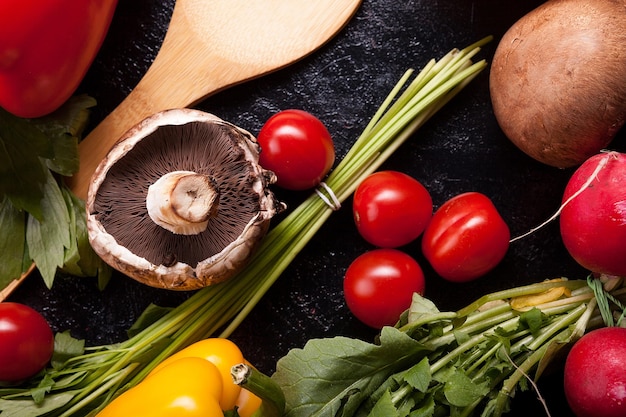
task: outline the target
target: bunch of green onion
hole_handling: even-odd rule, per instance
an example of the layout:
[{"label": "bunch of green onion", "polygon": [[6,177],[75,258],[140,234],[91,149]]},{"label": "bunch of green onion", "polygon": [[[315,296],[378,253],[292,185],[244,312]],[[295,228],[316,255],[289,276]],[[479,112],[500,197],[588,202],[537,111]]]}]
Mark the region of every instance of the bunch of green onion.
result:
[{"label": "bunch of green onion", "polygon": [[122,343],[86,348],[84,353],[70,358],[57,368],[48,369],[45,376],[32,382],[37,386],[18,389],[3,395],[0,401],[0,414],[9,416],[13,410],[23,417],[42,415],[51,416],[67,416],[86,415],[105,406],[115,396],[139,383],[158,363],[175,352],[205,337],[228,337],[246,317],[296,256],[342,202],[350,196],[362,179],[373,172],[422,125],[478,75],[487,65],[484,59],[474,63],[472,59],[491,38],[487,37],[463,50],[454,49],[438,61],[432,59],[415,77],[412,70],[408,70],[394,87],[348,153],[327,178],[323,186],[297,207],[268,233],[247,267],[236,277],[224,283],[204,288],[136,334]]}]

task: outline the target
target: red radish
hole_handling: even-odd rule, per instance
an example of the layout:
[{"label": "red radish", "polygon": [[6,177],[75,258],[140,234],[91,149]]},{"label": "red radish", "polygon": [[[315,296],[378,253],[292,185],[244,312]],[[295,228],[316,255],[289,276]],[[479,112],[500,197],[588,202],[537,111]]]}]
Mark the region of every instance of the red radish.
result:
[{"label": "red radish", "polygon": [[570,254],[579,264],[593,272],[615,276],[626,276],[626,155],[618,152],[599,153],[588,159],[574,172],[564,191],[562,210],[560,216],[560,228],[563,242]]},{"label": "red radish", "polygon": [[564,389],[569,406],[578,417],[626,417],[626,328],[616,327],[608,327],[592,331],[588,333],[575,343],[567,357],[564,370]]}]

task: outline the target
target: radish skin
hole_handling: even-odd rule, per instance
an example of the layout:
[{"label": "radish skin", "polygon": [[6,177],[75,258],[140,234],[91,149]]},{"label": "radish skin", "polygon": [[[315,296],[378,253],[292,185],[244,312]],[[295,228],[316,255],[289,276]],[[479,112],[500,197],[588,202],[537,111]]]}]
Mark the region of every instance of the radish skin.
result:
[{"label": "radish skin", "polygon": [[626,351],[626,329],[618,327],[608,327],[591,331],[576,342],[567,356],[564,371],[564,389],[568,404],[577,417],[626,417]]},{"label": "radish skin", "polygon": [[[563,242],[570,255],[581,265],[594,273],[626,277],[626,155],[618,152],[599,153],[588,159],[574,172],[564,191],[562,210],[560,216],[560,229]],[[570,199],[574,194],[578,195]]]}]

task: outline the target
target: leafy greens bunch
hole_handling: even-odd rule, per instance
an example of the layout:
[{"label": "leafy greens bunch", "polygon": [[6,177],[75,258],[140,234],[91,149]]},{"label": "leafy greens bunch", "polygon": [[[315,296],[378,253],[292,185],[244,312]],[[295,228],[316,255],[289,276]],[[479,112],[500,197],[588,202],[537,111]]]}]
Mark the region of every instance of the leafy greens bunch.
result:
[{"label": "leafy greens bunch", "polygon": [[58,268],[64,267],[66,272],[78,276],[97,276],[99,271],[102,285],[110,275],[111,271],[95,254],[88,243],[84,202],[74,196],[63,183],[62,177],[73,175],[79,168],[78,143],[88,119],[89,108],[96,104],[93,98],[83,95],[70,98],[61,108],[50,115],[34,119],[19,118],[0,108],[0,228],[3,234],[0,243],[0,291],[29,269],[34,261],[47,286],[51,287]]},{"label": "leafy greens bunch", "polygon": [[613,313],[623,314],[626,289],[620,283],[607,293],[595,279],[575,280],[558,279],[489,294],[457,312],[440,312],[432,302],[416,294],[412,305],[396,326],[383,328],[376,344],[344,337],[311,340],[301,349],[295,349],[279,360],[273,378],[285,392],[287,402],[286,417],[380,417],[499,416],[509,410],[511,399],[517,389],[528,389],[541,374],[560,349],[580,337],[586,329],[599,326]]}]

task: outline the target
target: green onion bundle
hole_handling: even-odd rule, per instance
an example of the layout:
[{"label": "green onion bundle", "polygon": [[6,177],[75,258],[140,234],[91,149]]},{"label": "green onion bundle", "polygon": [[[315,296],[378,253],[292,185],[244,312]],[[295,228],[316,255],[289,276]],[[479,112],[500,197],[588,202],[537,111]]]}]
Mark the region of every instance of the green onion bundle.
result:
[{"label": "green onion bundle", "polygon": [[[27,387],[0,389],[0,415],[39,416],[73,416],[94,413],[123,391],[137,384],[161,361],[175,352],[201,339],[212,336],[228,337],[245,318],[292,261],[340,204],[351,195],[361,180],[374,171],[425,122],[458,93],[487,66],[484,60],[473,63],[472,59],[491,38],[486,38],[462,50],[453,50],[438,61],[432,60],[413,78],[413,71],[408,70],[393,89],[346,156],[331,173],[319,189],[295,209],[268,233],[247,267],[236,277],[224,283],[202,289],[175,308],[161,315],[149,325],[122,343],[89,348],[65,361],[60,361],[42,377],[32,381],[33,386]],[[68,342],[69,336],[62,334],[56,336],[59,344]]]}]

